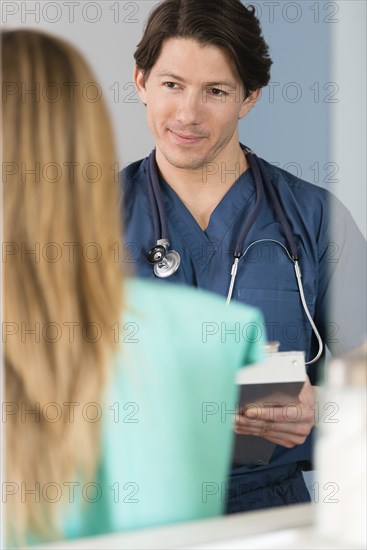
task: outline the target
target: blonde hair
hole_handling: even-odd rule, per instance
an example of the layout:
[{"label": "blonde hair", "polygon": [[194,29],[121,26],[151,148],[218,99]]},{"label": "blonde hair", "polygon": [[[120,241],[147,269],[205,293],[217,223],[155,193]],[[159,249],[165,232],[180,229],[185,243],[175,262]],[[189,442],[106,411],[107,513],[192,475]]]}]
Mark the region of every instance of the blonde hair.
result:
[{"label": "blonde hair", "polygon": [[[3,110],[4,145],[3,152],[3,187],[4,209],[3,245],[5,360],[5,482],[16,495],[8,498],[5,509],[9,537],[18,539],[27,534],[58,536],[59,505],[49,504],[43,499],[35,505],[35,497],[21,498],[21,487],[30,490],[52,483],[60,485],[81,475],[87,478],[95,474],[99,455],[99,423],[85,422],[77,414],[73,421],[65,404],[76,402],[81,405],[100,401],[107,376],[113,363],[114,331],[109,328],[120,319],[123,298],[121,266],[115,253],[121,237],[115,164],[116,160],[112,131],[99,86],[86,63],[73,47],[61,40],[35,31],[18,30],[2,32]],[[55,422],[55,418],[62,409],[62,417]]]}]

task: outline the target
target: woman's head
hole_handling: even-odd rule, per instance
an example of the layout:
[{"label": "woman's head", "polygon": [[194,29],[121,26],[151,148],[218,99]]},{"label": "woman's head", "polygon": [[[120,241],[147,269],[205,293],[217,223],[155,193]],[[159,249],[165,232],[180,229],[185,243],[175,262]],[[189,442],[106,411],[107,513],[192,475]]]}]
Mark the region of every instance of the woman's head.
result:
[{"label": "woman's head", "polygon": [[[113,331],[108,328],[119,320],[122,303],[121,267],[113,254],[121,238],[118,204],[118,186],[114,176],[116,160],[113,137],[101,90],[86,62],[72,46],[61,40],[37,31],[4,31],[1,36],[3,97],[3,235],[5,362],[5,401],[14,405],[5,425],[6,451],[6,479],[7,483],[26,484],[72,481],[77,471],[92,473],[98,459],[98,424],[70,420],[66,410],[57,423],[42,415],[43,405],[53,402],[56,410],[67,402],[85,403],[99,400],[113,350]],[[22,502],[19,494],[7,500],[8,520],[14,535],[34,529],[41,533],[52,523],[50,508],[44,500],[37,504],[30,498]],[[40,415],[23,414],[39,407]]]}]

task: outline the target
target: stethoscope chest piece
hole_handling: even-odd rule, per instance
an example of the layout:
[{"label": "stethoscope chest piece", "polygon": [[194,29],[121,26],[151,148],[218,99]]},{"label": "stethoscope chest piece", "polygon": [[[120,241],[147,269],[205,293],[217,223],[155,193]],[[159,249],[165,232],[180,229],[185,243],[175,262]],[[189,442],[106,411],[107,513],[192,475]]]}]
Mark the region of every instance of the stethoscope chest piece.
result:
[{"label": "stethoscope chest piece", "polygon": [[153,264],[157,264],[157,262],[160,262],[165,258],[166,254],[166,248],[162,245],[156,245],[149,251],[147,256],[149,263]]},{"label": "stethoscope chest piece", "polygon": [[157,277],[164,278],[169,277],[174,274],[177,270],[180,264],[180,256],[178,252],[174,250],[168,251],[165,257],[161,262],[154,265],[154,272]]},{"label": "stethoscope chest piece", "polygon": [[154,264],[154,272],[157,277],[164,278],[170,277],[172,275],[176,272],[180,264],[181,259],[179,253],[174,250],[168,250],[169,246],[169,241],[165,239],[161,239],[157,241],[157,243],[148,253],[148,259],[149,263]]}]

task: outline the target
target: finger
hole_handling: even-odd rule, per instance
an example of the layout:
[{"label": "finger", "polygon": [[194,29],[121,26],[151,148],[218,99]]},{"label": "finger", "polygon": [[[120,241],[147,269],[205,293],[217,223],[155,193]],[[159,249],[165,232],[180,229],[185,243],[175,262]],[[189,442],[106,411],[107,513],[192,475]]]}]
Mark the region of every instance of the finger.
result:
[{"label": "finger", "polygon": [[308,376],[306,376],[306,379],[302,387],[298,397],[300,401],[301,400],[305,397],[303,396],[305,396],[311,393],[313,394],[313,389]]},{"label": "finger", "polygon": [[266,435],[266,439],[278,445],[280,445],[287,448],[291,448],[297,445],[300,445],[304,443],[306,438],[292,435],[289,435],[285,437],[278,437],[271,434]]},{"label": "finger", "polygon": [[291,402],[285,406],[267,406],[265,407],[249,406],[243,409],[240,416],[244,417],[250,421],[258,421],[262,420],[272,422],[300,422],[304,417],[304,421],[308,421],[308,415],[305,414],[300,404],[296,402]]},{"label": "finger", "polygon": [[264,428],[263,430],[259,429],[254,430],[248,430],[241,428],[235,430],[235,433],[242,435],[251,435],[264,438],[278,445],[283,446],[287,448],[291,448],[297,445],[303,444],[306,439],[306,435],[291,433],[285,433],[273,431],[268,425],[269,429]]},{"label": "finger", "polygon": [[245,421],[235,423],[235,429],[236,433],[239,433],[251,435],[258,435],[263,436],[263,434],[269,435],[270,434],[274,437],[286,438],[289,437],[294,437],[298,440],[305,439],[309,434],[312,428],[310,425],[301,423],[276,423],[264,421],[257,421],[255,422]]}]

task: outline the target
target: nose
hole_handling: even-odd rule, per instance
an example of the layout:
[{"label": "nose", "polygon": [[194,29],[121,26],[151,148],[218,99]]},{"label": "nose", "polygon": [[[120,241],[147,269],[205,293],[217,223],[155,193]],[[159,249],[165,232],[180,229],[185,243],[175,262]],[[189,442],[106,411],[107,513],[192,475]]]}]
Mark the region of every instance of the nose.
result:
[{"label": "nose", "polygon": [[176,120],[185,127],[195,125],[195,126],[200,125],[203,119],[203,115],[204,107],[201,91],[193,90],[187,90],[180,96],[177,103],[176,114]]}]

